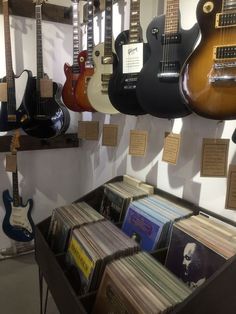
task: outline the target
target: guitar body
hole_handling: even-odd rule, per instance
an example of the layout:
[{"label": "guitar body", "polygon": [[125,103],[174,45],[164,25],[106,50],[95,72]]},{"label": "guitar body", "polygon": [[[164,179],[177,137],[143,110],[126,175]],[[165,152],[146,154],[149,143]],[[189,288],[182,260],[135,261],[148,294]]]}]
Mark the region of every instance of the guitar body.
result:
[{"label": "guitar body", "polygon": [[[124,31],[119,34],[115,41],[115,48],[118,60],[118,64],[114,71],[112,76],[109,82],[109,87],[108,92],[110,100],[112,104],[116,109],[122,113],[126,114],[135,115],[141,115],[146,113],[144,109],[139,105],[136,94],[136,84],[139,73],[123,74],[123,51],[122,46],[129,43],[129,31]],[[144,43],[143,50],[143,58],[145,63],[148,58],[149,52],[148,45]]]},{"label": "guitar body", "polygon": [[13,203],[13,199],[10,195],[9,191],[5,190],[3,193],[3,200],[6,212],[5,216],[3,220],[3,225],[2,223],[3,230],[8,237],[12,239],[17,241],[26,242],[31,241],[34,237],[34,224],[32,219],[31,214],[33,203],[32,199],[29,199],[25,205],[22,204],[18,207],[14,207]]},{"label": "guitar body", "polygon": [[76,95],[75,90],[77,81],[80,75],[79,73],[73,73],[73,67],[71,66],[67,63],[65,63],[64,68],[64,72],[66,77],[66,81],[63,87],[62,92],[62,97],[63,101],[67,108],[73,111],[77,112],[81,112],[83,110],[79,106],[76,99]]},{"label": "guitar body", "polygon": [[[9,111],[8,102],[1,102],[0,100],[0,131],[7,131],[16,129],[20,127],[21,125],[21,120],[22,118],[26,113],[25,109],[22,102],[16,112],[15,113],[16,117],[16,121],[8,121],[8,117]],[[25,89],[25,93],[26,91],[30,83],[29,83],[31,76],[32,78],[32,72],[26,70],[22,72],[20,76],[16,76],[16,79],[20,79],[24,72],[27,73],[27,80]],[[8,99],[11,99],[14,103],[15,105],[15,87],[12,95],[8,95]],[[1,79],[0,78],[0,83],[6,82],[6,77],[5,77]]]},{"label": "guitar body", "polygon": [[36,88],[36,79],[35,77],[30,80],[30,84],[27,90],[25,97],[26,109],[28,118],[23,121],[22,128],[28,135],[39,138],[52,138],[64,133],[67,129],[69,125],[70,120],[70,116],[68,110],[60,100],[61,92],[61,85],[57,83],[53,82],[53,97],[49,98],[39,98]]},{"label": "guitar body", "polygon": [[[162,118],[176,118],[185,116],[191,113],[190,111],[186,106],[179,91],[179,74],[181,67],[188,56],[191,52],[199,34],[199,30],[197,25],[194,25],[191,30],[187,30],[180,29],[180,41],[177,43],[171,43],[167,45],[162,45],[162,34],[164,34],[165,20],[165,15],[162,15],[153,19],[147,29],[147,38],[151,51],[151,55],[147,62],[144,65],[139,75],[137,85],[137,97],[142,108],[149,114]],[[163,66],[167,60],[169,63],[168,67],[169,72],[175,71],[177,77],[168,77],[165,73],[166,69]],[[174,69],[171,68],[171,63],[174,63]]]},{"label": "guitar body", "polygon": [[[102,75],[112,76],[111,75],[113,72],[113,64],[102,64],[102,58],[104,49],[104,45],[105,44],[101,43],[94,47],[93,54],[94,65],[95,65],[94,69],[94,73],[88,83],[88,98],[91,105],[96,111],[108,114],[115,114],[119,113],[111,103],[108,94],[108,81],[103,85],[102,79]],[[115,54],[113,57],[116,60]]]},{"label": "guitar body", "polygon": [[79,107],[84,111],[94,112],[95,111],[91,105],[89,101],[87,93],[88,83],[94,73],[94,69],[91,67],[86,67],[87,53],[87,51],[81,51],[78,57],[78,61],[80,69],[80,74],[78,78],[75,91],[76,97],[77,102]]},{"label": "guitar body", "polygon": [[[221,13],[222,5],[222,1],[213,1],[214,7],[212,11],[207,14],[203,12],[203,7],[206,1],[199,1],[197,8],[197,18],[202,35],[201,42],[185,63],[182,72],[180,84],[181,91],[189,107],[198,114],[204,117],[218,120],[227,119],[236,119],[236,66],[231,67],[227,67],[223,69],[214,69],[215,62],[213,59],[213,47],[222,45],[227,46],[235,46],[236,31],[236,27],[215,28],[216,13]],[[215,77],[226,77],[212,84],[211,79]],[[229,60],[229,64],[235,62],[235,58],[234,60]],[[224,63],[224,61],[219,61],[219,63]],[[233,79],[226,79],[230,77]]]}]

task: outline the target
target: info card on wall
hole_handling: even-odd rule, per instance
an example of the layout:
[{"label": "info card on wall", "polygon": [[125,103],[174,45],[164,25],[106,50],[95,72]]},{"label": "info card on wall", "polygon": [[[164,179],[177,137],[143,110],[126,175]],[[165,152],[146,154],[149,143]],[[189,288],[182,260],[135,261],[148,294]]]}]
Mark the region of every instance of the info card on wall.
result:
[{"label": "info card on wall", "polygon": [[173,164],[177,164],[179,153],[181,137],[180,134],[178,134],[166,132],[165,135],[164,144],[164,148],[162,157],[162,161],[164,161]]},{"label": "info card on wall", "polygon": [[129,153],[130,155],[135,156],[145,156],[147,147],[148,133],[147,131],[135,130],[131,130],[130,133]]},{"label": "info card on wall", "polygon": [[230,209],[236,209],[236,165],[230,165],[229,167],[227,183],[227,191],[225,208]]},{"label": "info card on wall", "polygon": [[206,177],[226,177],[227,175],[228,149],[229,151],[229,139],[209,139],[205,138],[204,140],[203,138],[202,149],[202,159],[201,172],[201,176]]},{"label": "info card on wall", "polygon": [[124,45],[122,46],[123,50],[123,74],[135,73],[139,73],[141,70],[143,66],[143,43],[134,43],[136,44],[132,44]]}]

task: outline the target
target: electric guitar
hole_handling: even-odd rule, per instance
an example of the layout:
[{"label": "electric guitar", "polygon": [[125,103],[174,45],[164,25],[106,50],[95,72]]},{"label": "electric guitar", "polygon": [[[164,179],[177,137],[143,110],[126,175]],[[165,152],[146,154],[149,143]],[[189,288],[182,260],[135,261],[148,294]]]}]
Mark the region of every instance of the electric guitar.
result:
[{"label": "electric guitar", "polygon": [[236,14],[236,2],[232,0],[218,0],[208,2],[200,0],[197,6],[197,20],[199,24],[201,32],[201,42],[185,63],[181,75],[180,88],[183,96],[190,108],[198,114],[206,118],[223,120],[236,118]]},{"label": "electric guitar", "polygon": [[[18,180],[17,165],[16,167],[16,171],[12,173],[13,193],[13,197],[11,197],[9,191],[5,190],[3,193],[3,200],[6,212],[2,225],[3,230],[8,237],[12,239],[17,241],[26,242],[31,241],[34,237],[34,225],[33,221],[31,217],[31,213],[33,205],[32,199],[29,199],[26,204],[22,204],[22,199],[19,195]],[[11,154],[17,156],[17,149],[20,147],[19,142],[19,130],[16,130],[12,140],[11,147]]]},{"label": "electric guitar", "polygon": [[137,94],[140,105],[150,114],[162,118],[174,118],[183,117],[191,113],[180,93],[179,88],[179,78],[181,68],[186,59],[192,51],[199,34],[199,29],[196,23],[190,30],[183,30],[180,25],[179,0],[167,0],[167,5],[166,14],[154,18],[147,28],[147,38],[151,51],[151,55],[149,59],[144,65],[138,78],[137,87]]},{"label": "electric guitar", "polygon": [[27,118],[24,119],[22,127],[28,135],[39,138],[52,138],[64,133],[68,128],[70,121],[70,116],[69,112],[60,99],[61,97],[61,85],[55,82],[51,82],[52,86],[52,91],[45,91],[45,84],[47,89],[51,85],[46,74],[44,74],[43,67],[42,35],[42,15],[41,8],[44,0],[36,0],[35,12],[36,14],[36,27],[37,49],[37,77],[31,78],[30,83],[25,95],[26,103],[25,107],[27,112]]},{"label": "electric guitar", "polygon": [[88,88],[87,90],[88,94],[88,98],[92,106],[96,111],[109,114],[115,114],[119,113],[111,103],[108,94],[108,86],[111,75],[113,72],[113,65],[117,62],[116,57],[113,51],[112,26],[112,18],[113,0],[105,0],[105,39],[104,43],[101,43],[94,47],[93,52],[93,58],[95,67],[93,76],[91,78],[88,83]]},{"label": "electric guitar", "polygon": [[71,66],[67,63],[65,63],[64,68],[64,72],[66,77],[66,81],[63,87],[62,92],[62,98],[65,105],[71,110],[76,112],[80,112],[84,110],[78,105],[76,98],[75,90],[77,81],[80,75],[80,69],[78,61],[78,57],[80,44],[79,37],[80,37],[78,9],[78,4],[79,0],[72,0],[73,3],[72,8],[73,31],[73,65]]},{"label": "electric guitar", "polygon": [[137,115],[145,114],[146,112],[139,104],[136,95],[136,86],[138,75],[149,55],[149,49],[147,45],[142,42],[142,37],[140,23],[140,0],[131,0],[130,19],[130,29],[119,34],[115,41],[115,49],[118,59],[118,64],[111,77],[109,84],[108,94],[111,102],[116,109],[124,114]]},{"label": "electric guitar", "polygon": [[6,77],[0,79],[0,85],[2,85],[2,90],[6,90],[2,93],[6,94],[6,97],[1,98],[0,103],[0,131],[7,131],[18,128],[20,126],[22,117],[26,114],[22,102],[17,110],[16,105],[15,79],[21,79],[25,75],[27,76],[26,83],[26,87],[29,82],[29,77],[33,76],[30,71],[24,70],[20,76],[15,76],[13,72],[12,61],[10,32],[9,15],[8,0],[3,0],[3,10],[4,22],[5,44],[6,70]]},{"label": "electric guitar", "polygon": [[94,39],[93,30],[93,0],[87,0],[87,51],[83,51],[79,53],[78,60],[79,65],[80,69],[80,74],[77,81],[75,93],[77,102],[80,107],[85,111],[89,111],[91,112],[95,111],[91,105],[88,98],[87,90],[88,82],[91,78],[94,73],[93,52],[93,43]]}]

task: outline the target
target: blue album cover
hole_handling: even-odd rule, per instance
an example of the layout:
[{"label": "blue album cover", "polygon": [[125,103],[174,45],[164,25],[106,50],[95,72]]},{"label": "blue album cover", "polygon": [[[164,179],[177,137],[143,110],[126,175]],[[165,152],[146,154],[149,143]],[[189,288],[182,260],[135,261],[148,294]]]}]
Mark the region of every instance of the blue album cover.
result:
[{"label": "blue album cover", "polygon": [[192,288],[196,288],[202,284],[217,270],[224,264],[226,260],[220,255],[214,251],[209,248],[199,241],[178,228],[174,224],[173,228],[170,245],[168,251],[166,261],[166,267],[173,273],[189,286]]},{"label": "blue album cover", "polygon": [[138,242],[141,248],[146,251],[151,251],[155,249],[161,234],[163,226],[163,223],[152,217],[138,208],[133,205],[133,202],[129,207],[126,214],[125,219],[122,226],[122,231],[132,238],[137,242]]}]

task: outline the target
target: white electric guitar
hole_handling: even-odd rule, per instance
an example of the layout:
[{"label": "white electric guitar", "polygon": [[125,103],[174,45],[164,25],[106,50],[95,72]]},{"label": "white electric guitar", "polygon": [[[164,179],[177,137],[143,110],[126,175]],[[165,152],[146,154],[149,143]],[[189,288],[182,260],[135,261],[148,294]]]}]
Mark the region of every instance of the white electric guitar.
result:
[{"label": "white electric guitar", "polygon": [[[13,196],[11,197],[8,190],[3,191],[3,201],[5,206],[6,214],[3,220],[2,228],[6,235],[10,238],[16,241],[25,242],[31,241],[34,237],[34,225],[33,221],[31,217],[31,213],[33,205],[32,199],[29,199],[25,205],[22,203],[22,199],[19,195],[18,179],[17,164],[16,166],[16,170],[12,172]],[[11,155],[16,157],[17,150],[20,146],[19,141],[19,130],[16,130],[12,140],[11,147]]]},{"label": "white electric guitar", "polygon": [[94,73],[88,83],[88,88],[87,90],[90,103],[95,110],[99,112],[110,114],[115,114],[120,113],[112,105],[109,99],[108,92],[108,86],[110,78],[113,72],[113,66],[115,55],[113,52],[112,21],[112,0],[105,0],[105,38],[104,43],[101,43],[94,47],[93,51],[94,69]]}]

